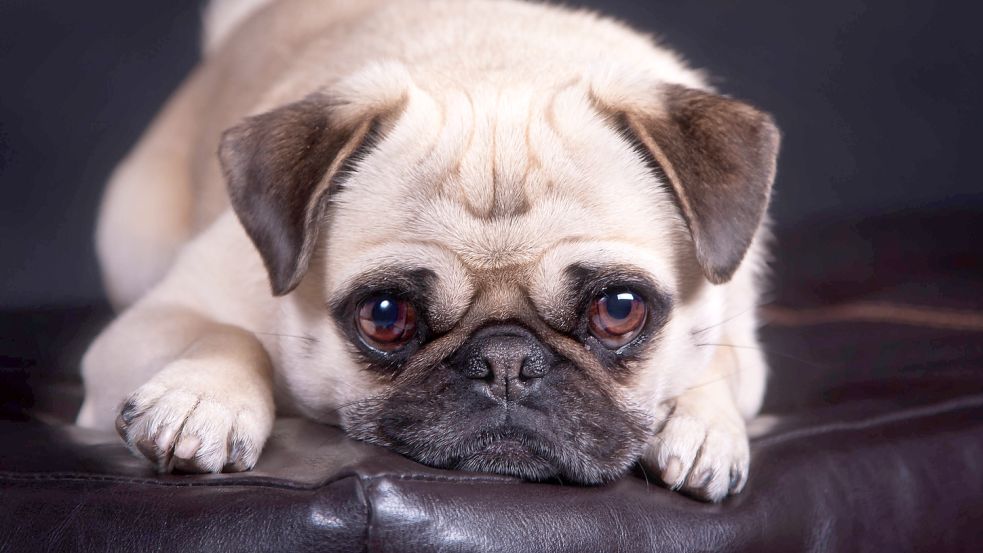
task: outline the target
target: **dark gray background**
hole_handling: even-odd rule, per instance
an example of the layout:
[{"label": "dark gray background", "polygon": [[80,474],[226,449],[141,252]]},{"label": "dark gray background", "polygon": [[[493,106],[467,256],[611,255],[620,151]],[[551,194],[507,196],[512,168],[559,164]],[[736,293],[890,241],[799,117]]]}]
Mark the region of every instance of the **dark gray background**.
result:
[{"label": "dark gray background", "polygon": [[[785,134],[772,212],[780,227],[842,215],[858,216],[928,207],[983,205],[983,188],[979,174],[983,152],[983,39],[979,30],[983,9],[979,3],[882,0],[817,2],[705,0],[646,2],[572,2],[593,6],[660,35],[695,65],[710,70],[722,91],[751,101],[773,112]],[[91,238],[98,197],[108,173],[196,60],[199,6],[196,0],[169,0],[165,2],[0,0],[0,307],[90,302],[101,294]]]}]

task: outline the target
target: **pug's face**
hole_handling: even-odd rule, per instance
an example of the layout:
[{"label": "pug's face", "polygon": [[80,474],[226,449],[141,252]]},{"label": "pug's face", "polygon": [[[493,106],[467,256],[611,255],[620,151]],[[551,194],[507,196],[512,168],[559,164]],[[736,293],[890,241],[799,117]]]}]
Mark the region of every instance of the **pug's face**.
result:
[{"label": "pug's face", "polygon": [[720,287],[735,271],[759,226],[773,175],[777,135],[768,117],[740,102],[675,86],[657,87],[648,106],[616,106],[584,84],[542,89],[424,91],[411,84],[364,110],[324,93],[253,118],[226,134],[221,153],[234,208],[264,259],[276,294],[287,294],[281,325],[285,334],[308,336],[309,341],[284,340],[278,371],[291,397],[307,415],[326,421],[338,417],[349,434],[433,466],[597,483],[619,476],[637,459],[652,433],[662,403],[678,394],[705,365],[709,353],[692,334],[719,321],[724,306]]}]

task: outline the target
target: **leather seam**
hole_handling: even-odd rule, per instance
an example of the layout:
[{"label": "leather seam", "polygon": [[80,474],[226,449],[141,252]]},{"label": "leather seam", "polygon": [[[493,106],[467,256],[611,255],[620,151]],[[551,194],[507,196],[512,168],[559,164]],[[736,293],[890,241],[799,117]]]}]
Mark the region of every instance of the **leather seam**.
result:
[{"label": "leather seam", "polygon": [[165,487],[248,487],[281,489],[292,491],[315,491],[334,484],[347,478],[356,478],[361,482],[385,479],[458,483],[496,483],[500,484],[519,483],[523,482],[517,479],[486,477],[444,477],[433,475],[386,474],[367,476],[355,474],[342,475],[336,478],[317,484],[293,484],[286,481],[277,482],[261,481],[235,481],[231,482],[207,481],[180,482],[142,478],[131,478],[108,475],[90,474],[66,472],[30,472],[0,471],[0,482],[7,481],[89,481],[125,484],[147,485]]},{"label": "leather seam", "polygon": [[381,474],[371,476],[361,477],[365,480],[393,479],[400,480],[428,481],[433,482],[457,482],[497,484],[518,483],[524,482],[517,478],[506,478],[484,477],[466,477],[427,475],[403,474]]},{"label": "leather seam", "polygon": [[46,473],[28,472],[0,471],[0,482],[7,481],[90,481],[123,484],[148,485],[162,487],[184,487],[193,488],[216,487],[242,487],[271,488],[292,491],[315,491],[347,478],[356,476],[349,475],[314,485],[300,485],[287,482],[242,481],[228,482],[179,482],[141,478],[129,478],[110,475],[89,474],[66,472],[50,472]]},{"label": "leather seam", "polygon": [[974,332],[983,332],[983,312],[888,302],[849,302],[813,308],[793,308],[777,305],[767,306],[761,310],[762,317],[769,325],[788,327],[809,326],[842,322],[879,323]]},{"label": "leather seam", "polygon": [[360,492],[361,497],[366,509],[365,532],[365,536],[366,552],[370,552],[373,548],[373,543],[372,539],[373,533],[373,525],[376,517],[374,515],[374,506],[367,487],[365,478],[356,476]]},{"label": "leather seam", "polygon": [[844,431],[860,430],[895,424],[900,422],[934,417],[962,410],[983,407],[983,395],[973,395],[952,399],[941,403],[898,411],[852,421],[847,421],[794,429],[782,433],[754,438],[750,440],[751,444],[761,447],[765,447],[798,439]]}]

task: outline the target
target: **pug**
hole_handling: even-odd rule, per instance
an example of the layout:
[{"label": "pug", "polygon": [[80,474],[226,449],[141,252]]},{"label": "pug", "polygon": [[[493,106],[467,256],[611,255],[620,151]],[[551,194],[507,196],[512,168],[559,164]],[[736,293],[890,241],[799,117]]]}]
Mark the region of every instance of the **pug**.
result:
[{"label": "pug", "polygon": [[590,484],[612,481],[639,463],[672,489],[712,502],[743,490],[748,476],[749,450],[745,422],[759,410],[767,373],[756,335],[755,309],[765,256],[763,222],[775,174],[779,134],[769,114],[717,93],[675,54],[621,23],[590,12],[516,1],[219,0],[206,11],[204,57],[111,178],[99,215],[97,248],[109,297],[122,313],[94,342],[82,361],[86,395],[77,423],[88,427],[117,428],[126,443],[163,472],[247,471],[255,465],[277,414],[309,417],[430,466]]}]

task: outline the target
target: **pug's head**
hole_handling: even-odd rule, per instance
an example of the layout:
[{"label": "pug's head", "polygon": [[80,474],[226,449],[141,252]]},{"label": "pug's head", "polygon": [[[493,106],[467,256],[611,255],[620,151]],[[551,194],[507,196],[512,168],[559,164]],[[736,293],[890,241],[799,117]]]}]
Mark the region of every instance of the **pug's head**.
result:
[{"label": "pug's head", "polygon": [[597,483],[619,476],[639,457],[656,424],[660,405],[675,396],[705,366],[708,354],[693,334],[719,321],[724,308],[722,290],[738,269],[762,222],[774,174],[779,135],[769,116],[744,103],[702,90],[655,82],[630,94],[615,94],[585,79],[563,84],[423,90],[402,71],[377,69],[374,78],[363,77],[250,118],[224,135],[220,155],[234,209],[265,263],[274,295],[284,296],[277,369],[285,392],[307,416],[340,422],[351,436],[387,447],[432,466]]}]

